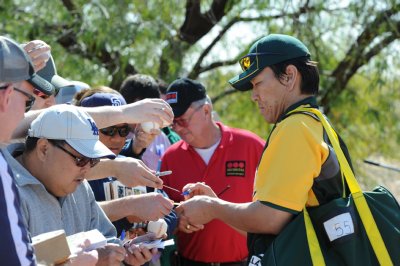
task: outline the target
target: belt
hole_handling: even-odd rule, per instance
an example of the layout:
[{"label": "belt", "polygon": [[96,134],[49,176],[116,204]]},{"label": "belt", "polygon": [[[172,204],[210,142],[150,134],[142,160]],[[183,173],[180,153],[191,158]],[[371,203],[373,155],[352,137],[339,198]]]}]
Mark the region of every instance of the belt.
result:
[{"label": "belt", "polygon": [[246,259],[242,261],[232,262],[208,262],[210,263],[196,261],[185,258],[181,256],[180,257],[180,266],[245,266],[247,265],[247,261]]}]

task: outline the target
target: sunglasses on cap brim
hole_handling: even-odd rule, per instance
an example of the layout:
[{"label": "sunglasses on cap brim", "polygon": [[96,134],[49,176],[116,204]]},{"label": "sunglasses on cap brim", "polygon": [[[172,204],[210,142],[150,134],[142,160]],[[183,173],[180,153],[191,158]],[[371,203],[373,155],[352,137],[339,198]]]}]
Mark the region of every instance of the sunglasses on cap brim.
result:
[{"label": "sunglasses on cap brim", "polygon": [[264,52],[260,53],[250,53],[242,57],[239,61],[239,63],[243,71],[245,71],[250,68],[257,56],[270,55],[283,55],[282,53]]}]

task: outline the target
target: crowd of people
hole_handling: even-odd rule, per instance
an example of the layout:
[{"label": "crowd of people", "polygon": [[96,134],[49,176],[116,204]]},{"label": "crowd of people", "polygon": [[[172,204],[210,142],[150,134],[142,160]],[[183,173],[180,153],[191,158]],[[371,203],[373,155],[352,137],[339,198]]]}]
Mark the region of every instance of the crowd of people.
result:
[{"label": "crowd of people", "polygon": [[[144,74],[129,75],[118,89],[101,86],[93,87],[83,82],[64,79],[57,72],[49,44],[38,40],[20,44],[6,37],[0,37],[0,121],[3,125],[0,135],[0,141],[4,144],[0,156],[0,212],[1,239],[0,256],[7,265],[37,265],[30,238],[47,232],[63,229],[67,236],[97,228],[108,240],[106,246],[87,252],[88,241],[82,242],[66,263],[70,265],[170,265],[178,266],[245,265],[261,265],[264,252],[284,228],[306,206],[316,206],[348,193],[342,185],[341,174],[337,158],[326,137],[319,119],[308,113],[289,113],[299,107],[318,108],[316,98],[319,88],[319,76],[316,62],[312,61],[309,49],[299,40],[288,35],[270,34],[256,41],[240,62],[243,72],[228,82],[238,91],[251,91],[251,100],[255,102],[266,122],[275,125],[266,141],[248,130],[229,127],[216,118],[212,103],[204,85],[198,81],[187,78],[178,78],[169,84]],[[130,239],[147,232],[137,226],[163,218],[169,228],[163,238],[175,238],[176,252],[162,253],[156,248],[147,248],[139,243],[122,245],[119,240],[127,233]],[[120,182],[122,189],[136,188],[137,193],[111,199],[107,198],[107,183]],[[154,122],[162,127],[148,131],[140,125],[145,122]],[[159,177],[162,171],[170,171],[169,175]]]}]

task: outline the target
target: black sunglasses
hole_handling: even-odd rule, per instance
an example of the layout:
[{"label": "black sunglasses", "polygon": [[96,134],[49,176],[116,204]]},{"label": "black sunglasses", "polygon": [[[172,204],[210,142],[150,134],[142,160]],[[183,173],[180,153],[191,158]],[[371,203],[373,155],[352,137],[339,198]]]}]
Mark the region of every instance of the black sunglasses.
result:
[{"label": "black sunglasses", "polygon": [[132,128],[127,125],[125,126],[119,127],[113,126],[105,128],[100,129],[100,132],[104,134],[104,135],[111,136],[111,137],[115,135],[118,131],[119,136],[121,137],[125,137],[130,133],[131,129]]},{"label": "black sunglasses", "polygon": [[[15,91],[19,92],[28,98],[28,99],[25,103],[25,112],[28,112],[32,107],[35,101],[35,97],[32,95],[15,87],[13,87]],[[11,85],[0,86],[0,90],[6,89]]]},{"label": "black sunglasses", "polygon": [[59,144],[54,144],[56,147],[62,150],[66,153],[70,155],[75,161],[76,166],[79,167],[83,167],[87,165],[90,161],[90,167],[94,167],[96,165],[100,162],[100,159],[98,158],[94,158],[80,157],[76,156]]},{"label": "black sunglasses", "polygon": [[239,63],[243,71],[245,71],[250,67],[253,62],[254,58],[261,55],[284,55],[281,53],[266,52],[263,52],[259,53],[250,53],[242,57],[239,61]]}]

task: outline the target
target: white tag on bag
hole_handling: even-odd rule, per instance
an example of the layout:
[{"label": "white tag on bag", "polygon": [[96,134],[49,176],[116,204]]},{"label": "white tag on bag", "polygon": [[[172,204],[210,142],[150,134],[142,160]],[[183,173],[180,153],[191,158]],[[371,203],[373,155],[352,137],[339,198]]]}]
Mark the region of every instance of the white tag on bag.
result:
[{"label": "white tag on bag", "polygon": [[341,214],[334,217],[328,220],[323,223],[324,225],[325,230],[331,242],[337,239],[345,236],[354,233],[354,225],[353,220],[349,212],[348,212]]}]

